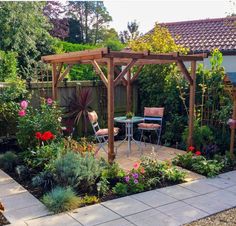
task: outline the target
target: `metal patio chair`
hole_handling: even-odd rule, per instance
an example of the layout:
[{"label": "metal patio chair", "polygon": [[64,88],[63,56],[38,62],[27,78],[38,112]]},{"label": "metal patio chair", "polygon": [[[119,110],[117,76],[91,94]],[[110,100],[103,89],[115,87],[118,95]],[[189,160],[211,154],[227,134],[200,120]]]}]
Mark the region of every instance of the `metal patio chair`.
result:
[{"label": "metal patio chair", "polygon": [[[102,148],[107,154],[107,152],[104,146],[107,144],[108,144],[108,128],[100,128],[98,121],[98,117],[96,112],[94,111],[90,112],[88,112],[88,117],[93,129],[95,136],[95,137],[99,143],[99,145],[98,149],[97,149],[95,154],[97,154],[97,152]],[[115,127],[114,130],[114,135],[115,137],[118,133],[119,132],[119,128]]]},{"label": "metal patio chair", "polygon": [[162,128],[162,124],[164,112],[164,108],[162,107],[145,107],[144,110],[144,122],[138,124],[138,129],[141,130],[140,144],[142,140],[144,135],[144,131],[155,131],[157,135],[157,145],[159,145],[160,141],[161,134]]}]

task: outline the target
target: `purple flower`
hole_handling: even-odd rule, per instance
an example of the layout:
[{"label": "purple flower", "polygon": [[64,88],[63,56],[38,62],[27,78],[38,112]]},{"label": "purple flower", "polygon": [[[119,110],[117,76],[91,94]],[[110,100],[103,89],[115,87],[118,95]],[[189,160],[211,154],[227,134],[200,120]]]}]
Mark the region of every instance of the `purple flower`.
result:
[{"label": "purple flower", "polygon": [[138,173],[133,173],[132,175],[134,179],[138,179],[139,176]]},{"label": "purple flower", "polygon": [[136,180],[135,178],[134,183],[137,184],[138,182],[137,178]]},{"label": "purple flower", "polygon": [[125,179],[126,182],[129,182],[130,178],[129,176],[126,176]]}]

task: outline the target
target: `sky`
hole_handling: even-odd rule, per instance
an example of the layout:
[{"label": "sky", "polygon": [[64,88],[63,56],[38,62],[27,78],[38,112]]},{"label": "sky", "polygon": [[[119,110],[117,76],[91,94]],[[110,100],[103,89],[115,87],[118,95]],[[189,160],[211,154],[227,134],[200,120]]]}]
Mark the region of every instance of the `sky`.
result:
[{"label": "sky", "polygon": [[230,13],[236,12],[236,5],[235,7],[236,0],[215,0],[217,1],[209,0],[186,0],[184,1],[172,0],[120,0],[104,0],[104,4],[106,7],[113,20],[110,24],[110,27],[113,27],[119,32],[127,29],[127,23],[136,20],[139,25],[139,29],[142,33],[146,33],[154,27],[155,22],[161,23],[162,22],[173,22],[191,20],[211,18],[219,18],[227,16]]}]

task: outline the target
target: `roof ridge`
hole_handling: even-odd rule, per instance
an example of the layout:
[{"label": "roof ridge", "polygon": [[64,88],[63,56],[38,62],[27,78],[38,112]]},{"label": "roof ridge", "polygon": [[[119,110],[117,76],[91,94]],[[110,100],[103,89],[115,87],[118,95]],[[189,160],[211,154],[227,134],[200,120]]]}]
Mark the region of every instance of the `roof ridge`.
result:
[{"label": "roof ridge", "polygon": [[156,22],[160,25],[169,25],[184,24],[199,23],[212,22],[216,22],[228,20],[236,20],[236,16],[232,16],[232,17],[215,18],[208,18],[204,19],[190,20],[183,21],[173,22],[164,22],[160,23]]}]

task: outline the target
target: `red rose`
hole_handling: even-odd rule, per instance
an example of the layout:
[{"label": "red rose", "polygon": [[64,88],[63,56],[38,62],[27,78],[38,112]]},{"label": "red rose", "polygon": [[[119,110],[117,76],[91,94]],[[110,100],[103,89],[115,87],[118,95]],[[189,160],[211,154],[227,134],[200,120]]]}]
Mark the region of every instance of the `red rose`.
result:
[{"label": "red rose", "polygon": [[195,154],[195,155],[200,156],[201,154],[201,152],[200,151],[196,151]]},{"label": "red rose", "polygon": [[49,131],[47,131],[43,133],[41,137],[42,140],[45,141],[52,139],[54,139],[54,135]]},{"label": "red rose", "polygon": [[189,146],[188,150],[192,152],[195,150],[195,147],[191,146]]},{"label": "red rose", "polygon": [[38,140],[42,138],[42,134],[40,132],[36,132],[35,135],[36,139],[38,139]]}]

